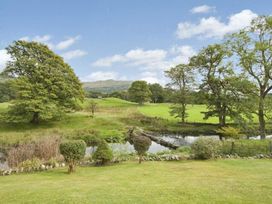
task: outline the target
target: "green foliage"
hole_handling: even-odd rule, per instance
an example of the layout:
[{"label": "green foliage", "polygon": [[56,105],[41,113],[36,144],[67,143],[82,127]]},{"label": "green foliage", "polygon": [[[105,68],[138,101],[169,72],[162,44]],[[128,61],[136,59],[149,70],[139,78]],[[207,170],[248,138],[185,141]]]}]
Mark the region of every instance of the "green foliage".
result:
[{"label": "green foliage", "polygon": [[[271,59],[272,55],[271,43],[272,37],[272,23],[271,25],[272,17],[270,16],[260,16],[253,20],[250,26],[238,32],[231,35],[228,41],[229,49],[233,50],[237,57],[240,65],[243,71],[249,79],[251,79],[257,88],[254,93],[257,98],[256,100],[257,106],[256,108],[251,108],[250,110],[258,115],[259,121],[259,127],[261,138],[264,139],[265,137],[265,128],[266,122],[265,120],[267,103],[266,105],[265,100],[272,87],[272,80],[271,75],[272,67],[272,63]],[[256,112],[257,107],[258,111]]]},{"label": "green foliage", "polygon": [[143,162],[142,161],[142,158],[148,150],[152,142],[151,142],[150,138],[144,136],[136,135],[132,138],[132,142],[135,150],[139,156],[139,163]]},{"label": "green foliage", "polygon": [[39,158],[34,158],[32,159],[26,160],[21,163],[20,163],[18,167],[21,168],[23,168],[23,171],[26,172],[30,172],[39,170],[42,164],[41,160],[37,159]]},{"label": "green foliage", "polygon": [[75,171],[75,165],[84,157],[86,149],[86,143],[82,140],[74,140],[70,141],[66,141],[60,144],[60,152],[64,157],[65,161],[69,164],[69,167],[68,172],[70,173]]},{"label": "green foliage", "polygon": [[101,138],[99,135],[89,134],[85,135],[82,137],[82,141],[83,139],[87,145],[88,146],[93,146],[91,147],[97,146],[99,145],[102,139]]},{"label": "green foliage", "polygon": [[194,80],[192,67],[188,65],[184,64],[180,64],[173,68],[165,72],[166,76],[172,81],[168,84],[168,86],[177,90],[175,93],[175,98],[174,103],[176,104],[171,107],[170,115],[175,115],[175,116],[181,119],[184,124],[185,120],[185,119],[188,115],[186,106],[190,101],[190,91],[193,87]]},{"label": "green foliage", "polygon": [[196,159],[212,159],[219,155],[220,152],[221,142],[218,140],[211,138],[200,137],[192,144],[191,148],[194,155]]},{"label": "green foliage", "polygon": [[198,69],[202,76],[202,83],[200,86],[200,90],[205,94],[206,100],[208,104],[208,111],[203,112],[204,114],[204,120],[214,116],[218,117],[219,125],[222,127],[226,125],[226,118],[229,117],[234,120],[234,119],[243,120],[242,115],[252,118],[249,109],[252,108],[252,104],[254,104],[254,100],[251,100],[252,96],[248,94],[254,89],[254,85],[250,82],[242,75],[240,76],[235,74],[233,69],[232,62],[229,61],[231,54],[230,50],[225,47],[227,46],[220,44],[214,44],[202,49],[196,56],[192,57],[190,61],[190,65]]},{"label": "green foliage", "polygon": [[233,155],[235,154],[242,157],[256,156],[260,154],[267,155],[271,154],[272,152],[272,141],[267,139],[265,140],[251,140],[246,139],[242,140],[228,141],[223,141],[223,143],[221,153],[224,155]]},{"label": "green foliage", "polygon": [[145,103],[143,102],[148,102],[150,99],[151,93],[149,89],[148,85],[146,81],[134,81],[131,85],[129,89],[128,90],[130,100],[134,102],[139,103],[141,105]]},{"label": "green foliage", "polygon": [[42,120],[49,120],[55,118],[59,118],[65,112],[76,109],[78,104],[78,100],[83,100],[83,91],[79,80],[74,73],[72,68],[64,62],[62,58],[54,53],[45,45],[35,42],[16,41],[8,47],[7,50],[12,59],[7,65],[4,74],[10,77],[12,85],[16,93],[16,97],[9,110],[7,119],[13,122],[30,121],[34,123],[38,123]]},{"label": "green foliage", "polygon": [[223,127],[216,131],[216,132],[222,136],[226,139],[239,139],[244,136],[242,135],[244,134],[241,134],[239,129],[233,127],[227,126],[229,127]]},{"label": "green foliage", "polygon": [[113,153],[111,149],[105,140],[101,140],[93,156],[93,158],[97,164],[102,165],[104,165],[111,161],[113,158]]},{"label": "green foliage", "polygon": [[151,101],[154,103],[160,103],[164,102],[164,91],[163,87],[159,84],[157,83],[153,83],[155,84],[148,84],[150,92],[151,92]]}]

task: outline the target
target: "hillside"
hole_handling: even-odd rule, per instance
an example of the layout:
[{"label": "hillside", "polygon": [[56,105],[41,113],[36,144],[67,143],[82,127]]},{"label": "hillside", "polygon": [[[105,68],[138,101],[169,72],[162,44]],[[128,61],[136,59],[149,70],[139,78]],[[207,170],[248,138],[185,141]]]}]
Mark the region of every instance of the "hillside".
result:
[{"label": "hillside", "polygon": [[85,90],[89,90],[94,91],[105,93],[111,93],[115,91],[120,91],[127,90],[131,84],[133,82],[131,81],[127,81],[109,80],[104,80],[104,81],[86,82],[83,83],[83,87]]}]

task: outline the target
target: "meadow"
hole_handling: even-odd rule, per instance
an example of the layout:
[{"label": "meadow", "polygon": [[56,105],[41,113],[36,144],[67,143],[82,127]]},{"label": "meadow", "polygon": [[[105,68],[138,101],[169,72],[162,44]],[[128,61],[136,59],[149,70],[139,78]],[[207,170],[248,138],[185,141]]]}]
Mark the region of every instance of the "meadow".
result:
[{"label": "meadow", "polygon": [[130,203],[233,203],[271,203],[272,197],[272,173],[272,162],[268,160],[222,160],[214,161],[191,161],[169,162],[144,162],[141,166],[135,162],[127,162],[116,165],[101,167],[80,167],[75,174],[69,175],[65,172],[68,170],[63,168],[43,172],[28,174],[15,175],[4,177],[0,177],[0,193],[1,203],[34,203]]}]

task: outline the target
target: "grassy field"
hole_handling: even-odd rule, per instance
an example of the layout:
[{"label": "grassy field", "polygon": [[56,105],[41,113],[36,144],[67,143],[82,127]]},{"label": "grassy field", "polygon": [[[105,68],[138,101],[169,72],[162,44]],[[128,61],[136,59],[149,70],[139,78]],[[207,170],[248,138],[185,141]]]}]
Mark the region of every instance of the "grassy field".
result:
[{"label": "grassy field", "polygon": [[45,172],[31,174],[15,175],[4,177],[0,177],[0,193],[1,203],[114,203],[118,204],[123,203],[224,203],[271,203],[272,197],[272,173],[272,162],[268,160],[220,160],[216,161],[193,161],[171,162],[145,162],[141,165],[132,162],[124,163],[112,166],[100,167],[84,167],[78,168],[76,173],[71,175],[67,174],[65,169],[52,170]]},{"label": "grassy field", "polygon": [[[159,117],[170,120],[179,121],[180,119],[174,117],[169,114],[171,104],[164,103],[162,104],[147,104],[138,108],[139,111],[146,116]],[[218,123],[218,119],[215,117],[209,118],[208,120],[204,120],[203,117],[204,116],[202,112],[206,111],[206,106],[204,105],[188,105],[187,108],[188,108],[187,112],[188,114],[188,118],[186,118],[186,121],[189,122],[214,123]]]}]

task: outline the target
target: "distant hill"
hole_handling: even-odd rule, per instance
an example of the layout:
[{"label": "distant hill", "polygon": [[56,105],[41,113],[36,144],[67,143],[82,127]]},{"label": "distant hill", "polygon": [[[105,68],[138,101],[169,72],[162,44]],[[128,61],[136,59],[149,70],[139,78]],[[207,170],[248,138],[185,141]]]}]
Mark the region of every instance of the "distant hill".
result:
[{"label": "distant hill", "polygon": [[86,82],[83,83],[83,87],[85,90],[89,90],[94,91],[105,93],[111,93],[117,91],[122,91],[127,90],[130,86],[132,82],[133,81],[127,81],[109,80],[104,80],[104,81]]}]

